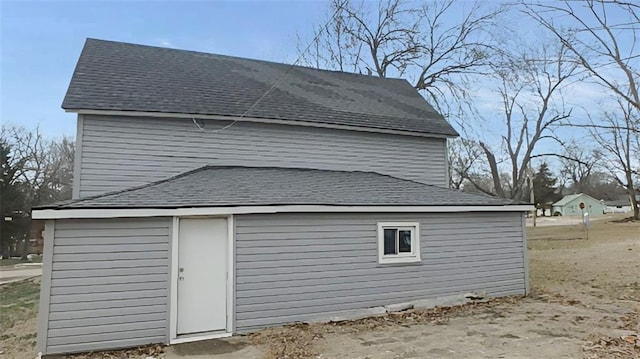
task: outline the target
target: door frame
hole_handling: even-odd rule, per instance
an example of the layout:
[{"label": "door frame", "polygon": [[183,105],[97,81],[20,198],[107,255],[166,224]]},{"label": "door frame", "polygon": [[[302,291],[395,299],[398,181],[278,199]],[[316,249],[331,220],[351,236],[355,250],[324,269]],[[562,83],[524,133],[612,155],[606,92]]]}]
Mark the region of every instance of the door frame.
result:
[{"label": "door frame", "polygon": [[[172,230],[170,252],[170,272],[169,310],[169,325],[168,332],[169,344],[175,344],[194,341],[226,337],[231,336],[234,330],[234,296],[235,259],[234,254],[235,235],[234,230],[234,215],[226,216],[176,216],[172,217]],[[228,258],[227,265],[226,298],[226,330],[206,333],[198,333],[194,335],[177,335],[177,324],[178,314],[177,305],[178,287],[179,249],[179,224],[181,218],[199,218],[203,219],[214,218],[223,218],[227,220],[227,254]]]}]

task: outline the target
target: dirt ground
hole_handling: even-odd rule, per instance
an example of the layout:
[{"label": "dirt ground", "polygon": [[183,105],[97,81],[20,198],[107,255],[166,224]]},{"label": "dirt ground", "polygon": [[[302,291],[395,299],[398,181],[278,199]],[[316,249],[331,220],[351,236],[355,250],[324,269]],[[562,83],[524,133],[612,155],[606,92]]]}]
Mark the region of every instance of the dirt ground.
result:
[{"label": "dirt ground", "polygon": [[[405,312],[343,323],[295,325],[269,329],[247,336],[177,345],[166,348],[157,346],[144,350],[77,356],[81,358],[135,358],[139,357],[252,359],[273,358],[357,358],[361,359],[422,358],[640,358],[640,234],[640,223],[620,223],[607,220],[592,222],[588,240],[581,226],[544,226],[528,229],[529,263],[532,292],[527,298],[507,298],[457,307]],[[35,320],[29,318],[12,322],[13,327],[0,327],[0,358],[33,358],[32,336],[35,329]],[[24,343],[22,348],[15,348],[16,343]],[[4,287],[0,287],[0,298],[4,293]],[[9,336],[26,339],[17,341]]]},{"label": "dirt ground", "polygon": [[[540,216],[536,218],[536,224],[538,227],[549,226],[564,226],[581,225],[583,222],[583,216]],[[592,224],[594,222],[604,222],[618,219],[626,215],[616,214],[603,214],[605,215],[591,216],[588,221]],[[533,219],[530,215],[526,219],[526,225],[530,227],[533,226]]]}]

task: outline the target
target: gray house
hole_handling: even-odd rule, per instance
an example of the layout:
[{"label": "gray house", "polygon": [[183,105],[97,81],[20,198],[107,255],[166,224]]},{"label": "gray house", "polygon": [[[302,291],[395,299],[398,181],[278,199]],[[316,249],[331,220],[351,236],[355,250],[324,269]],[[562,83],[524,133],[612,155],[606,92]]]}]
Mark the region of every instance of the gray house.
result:
[{"label": "gray house", "polygon": [[532,208],[496,198],[467,194],[447,189],[447,139],[458,134],[405,80],[381,78],[202,53],[88,39],[80,57],[62,107],[78,116],[73,200],[34,210],[33,217],[46,220],[44,266],[39,316],[38,351],[49,354],[118,348],[155,343],[172,343],[227,336],[291,322],[321,320],[377,306],[484,291],[491,296],[518,295],[528,292],[524,213]]}]

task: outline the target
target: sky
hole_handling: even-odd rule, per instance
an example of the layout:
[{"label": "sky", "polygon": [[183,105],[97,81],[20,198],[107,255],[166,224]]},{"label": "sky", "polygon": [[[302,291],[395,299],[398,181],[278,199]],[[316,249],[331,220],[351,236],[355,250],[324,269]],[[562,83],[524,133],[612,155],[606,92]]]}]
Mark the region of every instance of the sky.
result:
[{"label": "sky", "polygon": [[0,0],[0,46],[1,50],[0,77],[0,119],[3,124],[19,124],[30,128],[38,126],[45,135],[55,137],[64,135],[75,136],[75,114],[67,113],[60,107],[76,63],[86,38],[94,38],[184,49],[290,63],[297,57],[297,37],[312,39],[312,25],[324,21],[327,13],[327,3],[323,1],[210,1],[197,2],[177,1],[10,1]]},{"label": "sky", "polygon": [[[302,0],[292,1],[162,1],[126,1],[122,0],[102,1],[22,1],[0,0],[0,121],[4,124],[17,124],[32,128],[36,126],[48,137],[75,136],[76,123],[74,114],[64,112],[60,106],[86,37],[199,51],[287,63],[291,63],[298,57],[298,47],[305,47],[312,39],[313,26],[326,22],[329,10],[327,1]],[[501,106],[492,83],[485,83],[475,91],[475,104],[490,121],[477,125],[477,131],[491,137],[497,147],[502,127],[491,118],[499,118]],[[569,106],[579,106],[583,113],[595,113],[602,110],[603,89],[592,83],[578,82],[568,90]],[[508,25],[519,29],[529,41],[537,42],[544,31],[531,22],[527,23],[520,13],[520,17],[508,17],[516,23]]]}]

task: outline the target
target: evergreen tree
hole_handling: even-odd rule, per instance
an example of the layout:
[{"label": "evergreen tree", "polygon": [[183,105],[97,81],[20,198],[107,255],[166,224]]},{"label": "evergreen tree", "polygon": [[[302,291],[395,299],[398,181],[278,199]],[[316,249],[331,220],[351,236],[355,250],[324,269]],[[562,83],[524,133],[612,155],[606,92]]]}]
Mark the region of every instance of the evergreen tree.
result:
[{"label": "evergreen tree", "polygon": [[26,205],[26,201],[24,184],[17,180],[17,174],[19,170],[19,166],[11,163],[10,150],[10,146],[0,140],[0,163],[1,167],[0,188],[0,255],[7,256],[14,254],[12,248],[20,241],[26,238],[29,231],[29,221],[25,221]]},{"label": "evergreen tree", "polygon": [[551,208],[551,204],[560,199],[561,197],[556,186],[557,178],[554,177],[546,162],[543,162],[540,166],[538,170],[534,175],[533,182],[534,195],[537,206],[542,209],[544,217],[546,210]]}]

